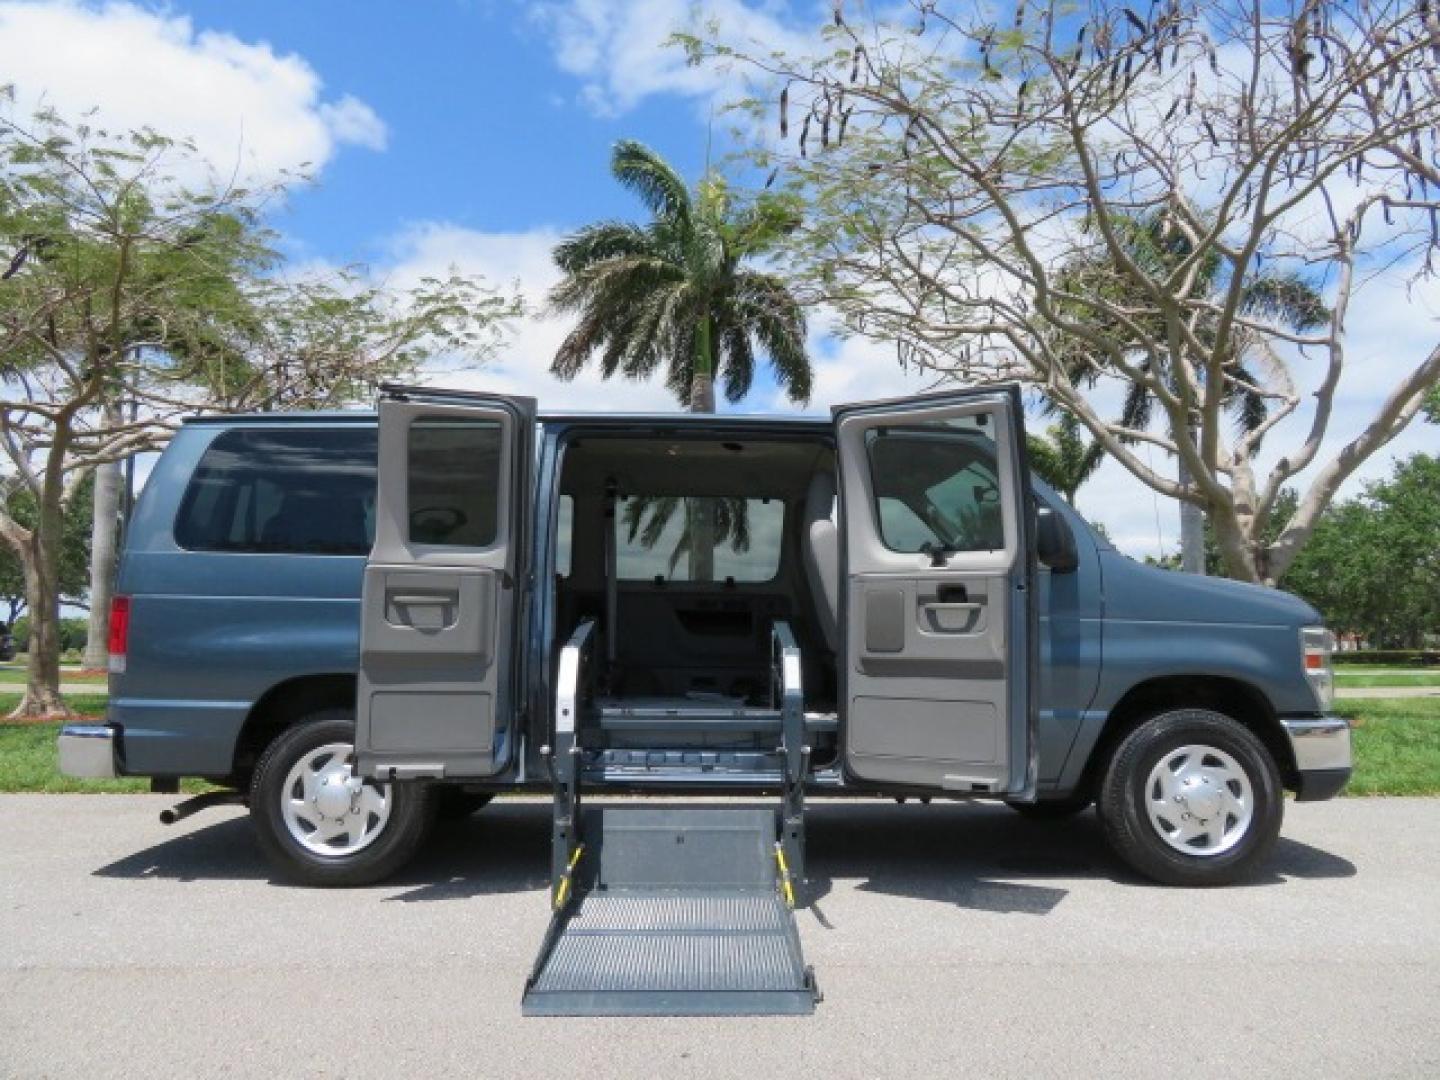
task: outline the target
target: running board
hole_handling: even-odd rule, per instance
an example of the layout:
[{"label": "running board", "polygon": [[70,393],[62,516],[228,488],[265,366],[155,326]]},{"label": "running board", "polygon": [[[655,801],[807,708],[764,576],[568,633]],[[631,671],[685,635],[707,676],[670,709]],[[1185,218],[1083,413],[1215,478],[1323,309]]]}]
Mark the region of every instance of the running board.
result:
[{"label": "running board", "polygon": [[556,892],[556,912],[521,1000],[524,1015],[609,1016],[634,1015],[807,1015],[819,998],[812,973],[805,965],[792,910],[794,893],[779,837],[777,811],[762,806],[599,806],[582,812],[584,844]]}]

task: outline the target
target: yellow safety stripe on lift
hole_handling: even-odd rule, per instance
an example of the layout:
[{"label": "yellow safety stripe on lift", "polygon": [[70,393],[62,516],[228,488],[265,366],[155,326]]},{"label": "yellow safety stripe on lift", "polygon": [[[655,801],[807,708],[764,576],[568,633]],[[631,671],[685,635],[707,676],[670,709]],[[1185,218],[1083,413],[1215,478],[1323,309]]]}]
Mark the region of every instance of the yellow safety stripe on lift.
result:
[{"label": "yellow safety stripe on lift", "polygon": [[564,875],[556,887],[555,897],[553,906],[557,911],[564,906],[570,890],[572,874],[584,850],[584,843],[577,846],[569,861]]},{"label": "yellow safety stripe on lift", "polygon": [[782,844],[777,842],[775,848],[777,862],[780,873],[780,882],[782,894],[789,908],[793,909],[795,905],[795,899],[790,870],[787,862]]}]

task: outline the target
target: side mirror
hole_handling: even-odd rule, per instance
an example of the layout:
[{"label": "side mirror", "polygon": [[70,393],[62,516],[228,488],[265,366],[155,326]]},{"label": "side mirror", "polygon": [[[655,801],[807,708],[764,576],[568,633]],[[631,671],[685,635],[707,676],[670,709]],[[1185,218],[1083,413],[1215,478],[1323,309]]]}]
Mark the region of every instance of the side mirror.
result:
[{"label": "side mirror", "polygon": [[1063,516],[1049,507],[1040,506],[1037,515],[1037,556],[1040,562],[1047,566],[1055,573],[1072,573],[1078,568],[1078,555],[1074,536]]}]

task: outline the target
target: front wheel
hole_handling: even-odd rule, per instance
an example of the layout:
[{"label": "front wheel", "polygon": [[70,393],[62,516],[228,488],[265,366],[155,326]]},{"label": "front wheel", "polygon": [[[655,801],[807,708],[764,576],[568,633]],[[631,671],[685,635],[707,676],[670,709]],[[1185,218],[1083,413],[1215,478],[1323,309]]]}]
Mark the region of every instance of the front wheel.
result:
[{"label": "front wheel", "polygon": [[289,881],[314,886],[358,886],[383,880],[411,859],[423,841],[434,816],[433,797],[427,784],[379,784],[362,781],[354,772],[354,716],[345,709],[322,710],[281,734],[267,749],[257,765],[251,785],[250,808],[260,846],[276,870]]},{"label": "front wheel", "polygon": [[1180,709],[1153,716],[1124,738],[1109,761],[1096,804],[1108,842],[1124,861],[1140,873],[1164,884],[1194,886],[1225,885],[1250,875],[1266,857],[1278,836],[1283,816],[1283,793],[1276,763],[1259,739],[1235,719],[1207,709]]}]

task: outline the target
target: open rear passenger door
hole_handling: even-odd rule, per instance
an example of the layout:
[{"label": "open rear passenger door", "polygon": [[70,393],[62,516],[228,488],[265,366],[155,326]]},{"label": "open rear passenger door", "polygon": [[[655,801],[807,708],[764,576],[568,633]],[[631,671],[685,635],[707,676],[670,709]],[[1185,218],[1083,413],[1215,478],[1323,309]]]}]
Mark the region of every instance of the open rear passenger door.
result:
[{"label": "open rear passenger door", "polygon": [[484,777],[501,770],[509,758],[517,693],[516,651],[522,638],[518,626],[530,526],[536,414],[534,399],[387,386],[379,406],[379,462],[374,545],[364,572],[356,741],[357,767],[362,775],[375,778]]},{"label": "open rear passenger door", "polygon": [[844,627],[843,730],[846,772],[860,781],[882,786],[1033,797],[1036,782],[1034,557],[1021,397],[1011,386],[841,407],[835,409],[844,543],[842,618]]}]

